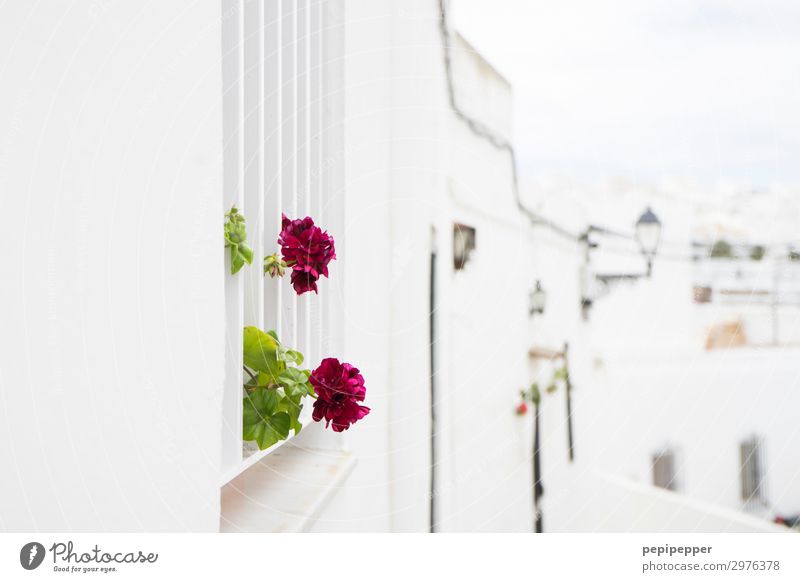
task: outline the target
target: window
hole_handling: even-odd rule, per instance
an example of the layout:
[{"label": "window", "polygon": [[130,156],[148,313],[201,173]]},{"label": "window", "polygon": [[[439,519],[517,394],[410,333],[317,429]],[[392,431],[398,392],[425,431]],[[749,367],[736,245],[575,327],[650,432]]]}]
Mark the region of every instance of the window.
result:
[{"label": "window", "polygon": [[741,496],[742,501],[747,505],[755,503],[761,504],[765,501],[764,488],[762,444],[760,439],[756,437],[752,437],[740,443],[740,474]]},{"label": "window", "polygon": [[[276,251],[282,213],[293,218],[309,215],[336,237],[337,245],[341,243],[342,203],[334,198],[340,195],[344,164],[342,128],[343,40],[341,3],[318,0],[224,0],[222,20],[223,126],[224,150],[224,210],[235,204],[246,217],[248,238],[254,250],[254,263],[231,277],[226,264],[226,375],[223,408],[223,483],[229,481],[270,451],[255,451],[242,443],[242,327],[252,325],[265,330],[275,329],[283,343],[302,352],[311,364],[332,351],[330,330],[337,315],[328,305],[336,290],[327,279],[325,292],[296,296],[287,280],[264,278],[260,259]],[[301,422],[310,423],[310,406],[306,406]],[[344,269],[338,268],[335,276],[340,283]]]},{"label": "window", "polygon": [[463,270],[470,257],[471,253],[475,250],[476,244],[476,228],[467,225],[456,223],[453,227],[453,246],[454,270]]},{"label": "window", "polygon": [[653,484],[657,487],[673,491],[678,490],[676,461],[674,451],[670,449],[666,449],[657,453],[652,456],[652,466]]}]

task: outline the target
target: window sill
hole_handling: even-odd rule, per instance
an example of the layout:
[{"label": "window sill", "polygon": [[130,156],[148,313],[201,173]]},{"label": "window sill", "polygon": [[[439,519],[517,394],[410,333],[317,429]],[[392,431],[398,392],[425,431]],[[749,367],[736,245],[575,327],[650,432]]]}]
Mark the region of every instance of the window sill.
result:
[{"label": "window sill", "polygon": [[299,532],[308,531],[332,497],[356,465],[356,458],[349,452],[304,447],[288,441],[284,446],[261,458],[222,488],[221,502],[222,506],[220,531],[225,533],[238,532]]},{"label": "window sill", "polygon": [[[264,450],[258,450],[257,445],[253,442],[242,443],[242,459],[239,464],[223,472],[220,481],[220,486],[224,486],[231,482],[237,477],[262,460],[269,455],[273,454],[279,449],[297,437],[297,435],[290,435],[289,439],[282,440],[270,447]],[[311,424],[311,407],[307,405],[301,413],[300,418],[301,423],[305,426]]]}]

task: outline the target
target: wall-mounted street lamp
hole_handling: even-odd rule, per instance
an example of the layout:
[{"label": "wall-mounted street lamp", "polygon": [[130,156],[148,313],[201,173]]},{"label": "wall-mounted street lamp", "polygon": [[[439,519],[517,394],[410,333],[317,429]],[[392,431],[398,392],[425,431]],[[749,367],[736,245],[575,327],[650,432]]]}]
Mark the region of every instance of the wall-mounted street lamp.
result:
[{"label": "wall-mounted street lamp", "polygon": [[536,314],[543,314],[545,310],[547,296],[547,292],[543,289],[539,280],[537,280],[536,283],[535,288],[529,292],[529,315],[532,316]]},{"label": "wall-mounted street lamp", "polygon": [[[584,319],[588,319],[588,313],[594,302],[601,296],[606,293],[612,284],[621,281],[635,281],[642,278],[649,278],[652,274],[652,262],[657,252],[661,237],[662,223],[649,207],[639,217],[635,225],[634,237],[646,262],[646,271],[642,273],[614,273],[589,275],[590,251],[600,245],[590,236],[594,234],[630,238],[630,235],[622,234],[603,227],[590,225],[579,238],[585,244],[585,257],[582,275],[582,290],[581,305]],[[600,289],[596,290],[599,285]]]},{"label": "wall-mounted street lamp", "polygon": [[652,273],[652,261],[657,251],[660,240],[662,224],[658,218],[649,207],[648,207],[638,220],[635,229],[635,237],[647,262],[647,276],[650,277]]}]

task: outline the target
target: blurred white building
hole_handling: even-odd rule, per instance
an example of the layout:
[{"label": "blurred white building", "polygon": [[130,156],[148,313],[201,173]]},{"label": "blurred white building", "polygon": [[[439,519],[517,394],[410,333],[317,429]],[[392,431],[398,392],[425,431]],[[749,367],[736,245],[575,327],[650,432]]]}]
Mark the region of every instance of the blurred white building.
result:
[{"label": "blurred white building", "polygon": [[[660,256],[656,258],[652,278],[618,283],[593,303],[588,320],[563,327],[568,318],[562,312],[541,318],[539,334],[556,336],[560,333],[583,338],[583,368],[575,368],[574,420],[577,447],[575,467],[563,476],[570,484],[545,497],[544,504],[551,528],[623,531],[661,529],[714,529],[721,526],[710,515],[736,520],[726,510],[745,511],[767,519],[798,514],[800,498],[793,455],[800,441],[795,418],[798,403],[795,398],[799,368],[796,324],[800,309],[797,303],[796,263],[787,259],[791,230],[735,229],[737,211],[754,223],[785,225],[780,206],[762,208],[769,194],[759,195],[762,210],[741,211],[727,196],[710,204],[708,192],[686,184],[647,186],[618,181],[591,187],[558,180],[534,188],[540,211],[575,229],[593,220],[622,232],[632,232],[638,212],[650,205],[664,223]],[[634,243],[597,235],[598,247],[591,252],[590,271],[595,274],[644,272],[644,262]],[[678,494],[665,493],[662,499],[703,510],[691,516],[668,512],[659,518],[659,503],[651,500],[631,513],[634,494],[614,498],[609,483],[639,491],[657,484]],[[725,238],[722,233],[739,232],[738,259],[708,258],[711,244]],[[552,273],[542,275],[543,285],[560,298],[567,283],[556,266],[567,259],[551,258]],[[543,241],[547,248],[575,257],[575,250],[551,235]],[[766,245],[767,253],[760,261],[749,258],[754,245]],[[550,456],[564,457],[563,442],[555,444],[556,452],[545,451],[546,471]],[[708,286],[710,303],[694,301],[695,293]],[[557,409],[552,423],[564,422]],[[574,508],[582,502],[588,516]],[[707,244],[701,249],[692,246],[693,241]],[[783,198],[777,190],[773,203]],[[712,231],[710,240],[701,236]]]}]

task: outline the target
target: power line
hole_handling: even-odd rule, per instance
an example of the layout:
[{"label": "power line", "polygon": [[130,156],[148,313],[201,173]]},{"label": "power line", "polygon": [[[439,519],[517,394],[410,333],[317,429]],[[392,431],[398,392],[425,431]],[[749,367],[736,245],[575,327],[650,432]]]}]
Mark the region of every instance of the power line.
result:
[{"label": "power line", "polygon": [[458,118],[464,123],[473,134],[487,141],[497,149],[507,152],[510,159],[512,178],[512,188],[516,203],[521,212],[526,215],[533,226],[544,226],[556,233],[575,242],[579,241],[580,237],[554,221],[541,216],[526,206],[522,201],[519,189],[516,152],[514,146],[506,139],[496,134],[482,123],[464,112],[459,106],[455,94],[455,90],[452,73],[452,66],[450,50],[451,42],[447,17],[446,0],[439,0],[440,14],[440,31],[442,39],[445,74],[450,107]]}]

